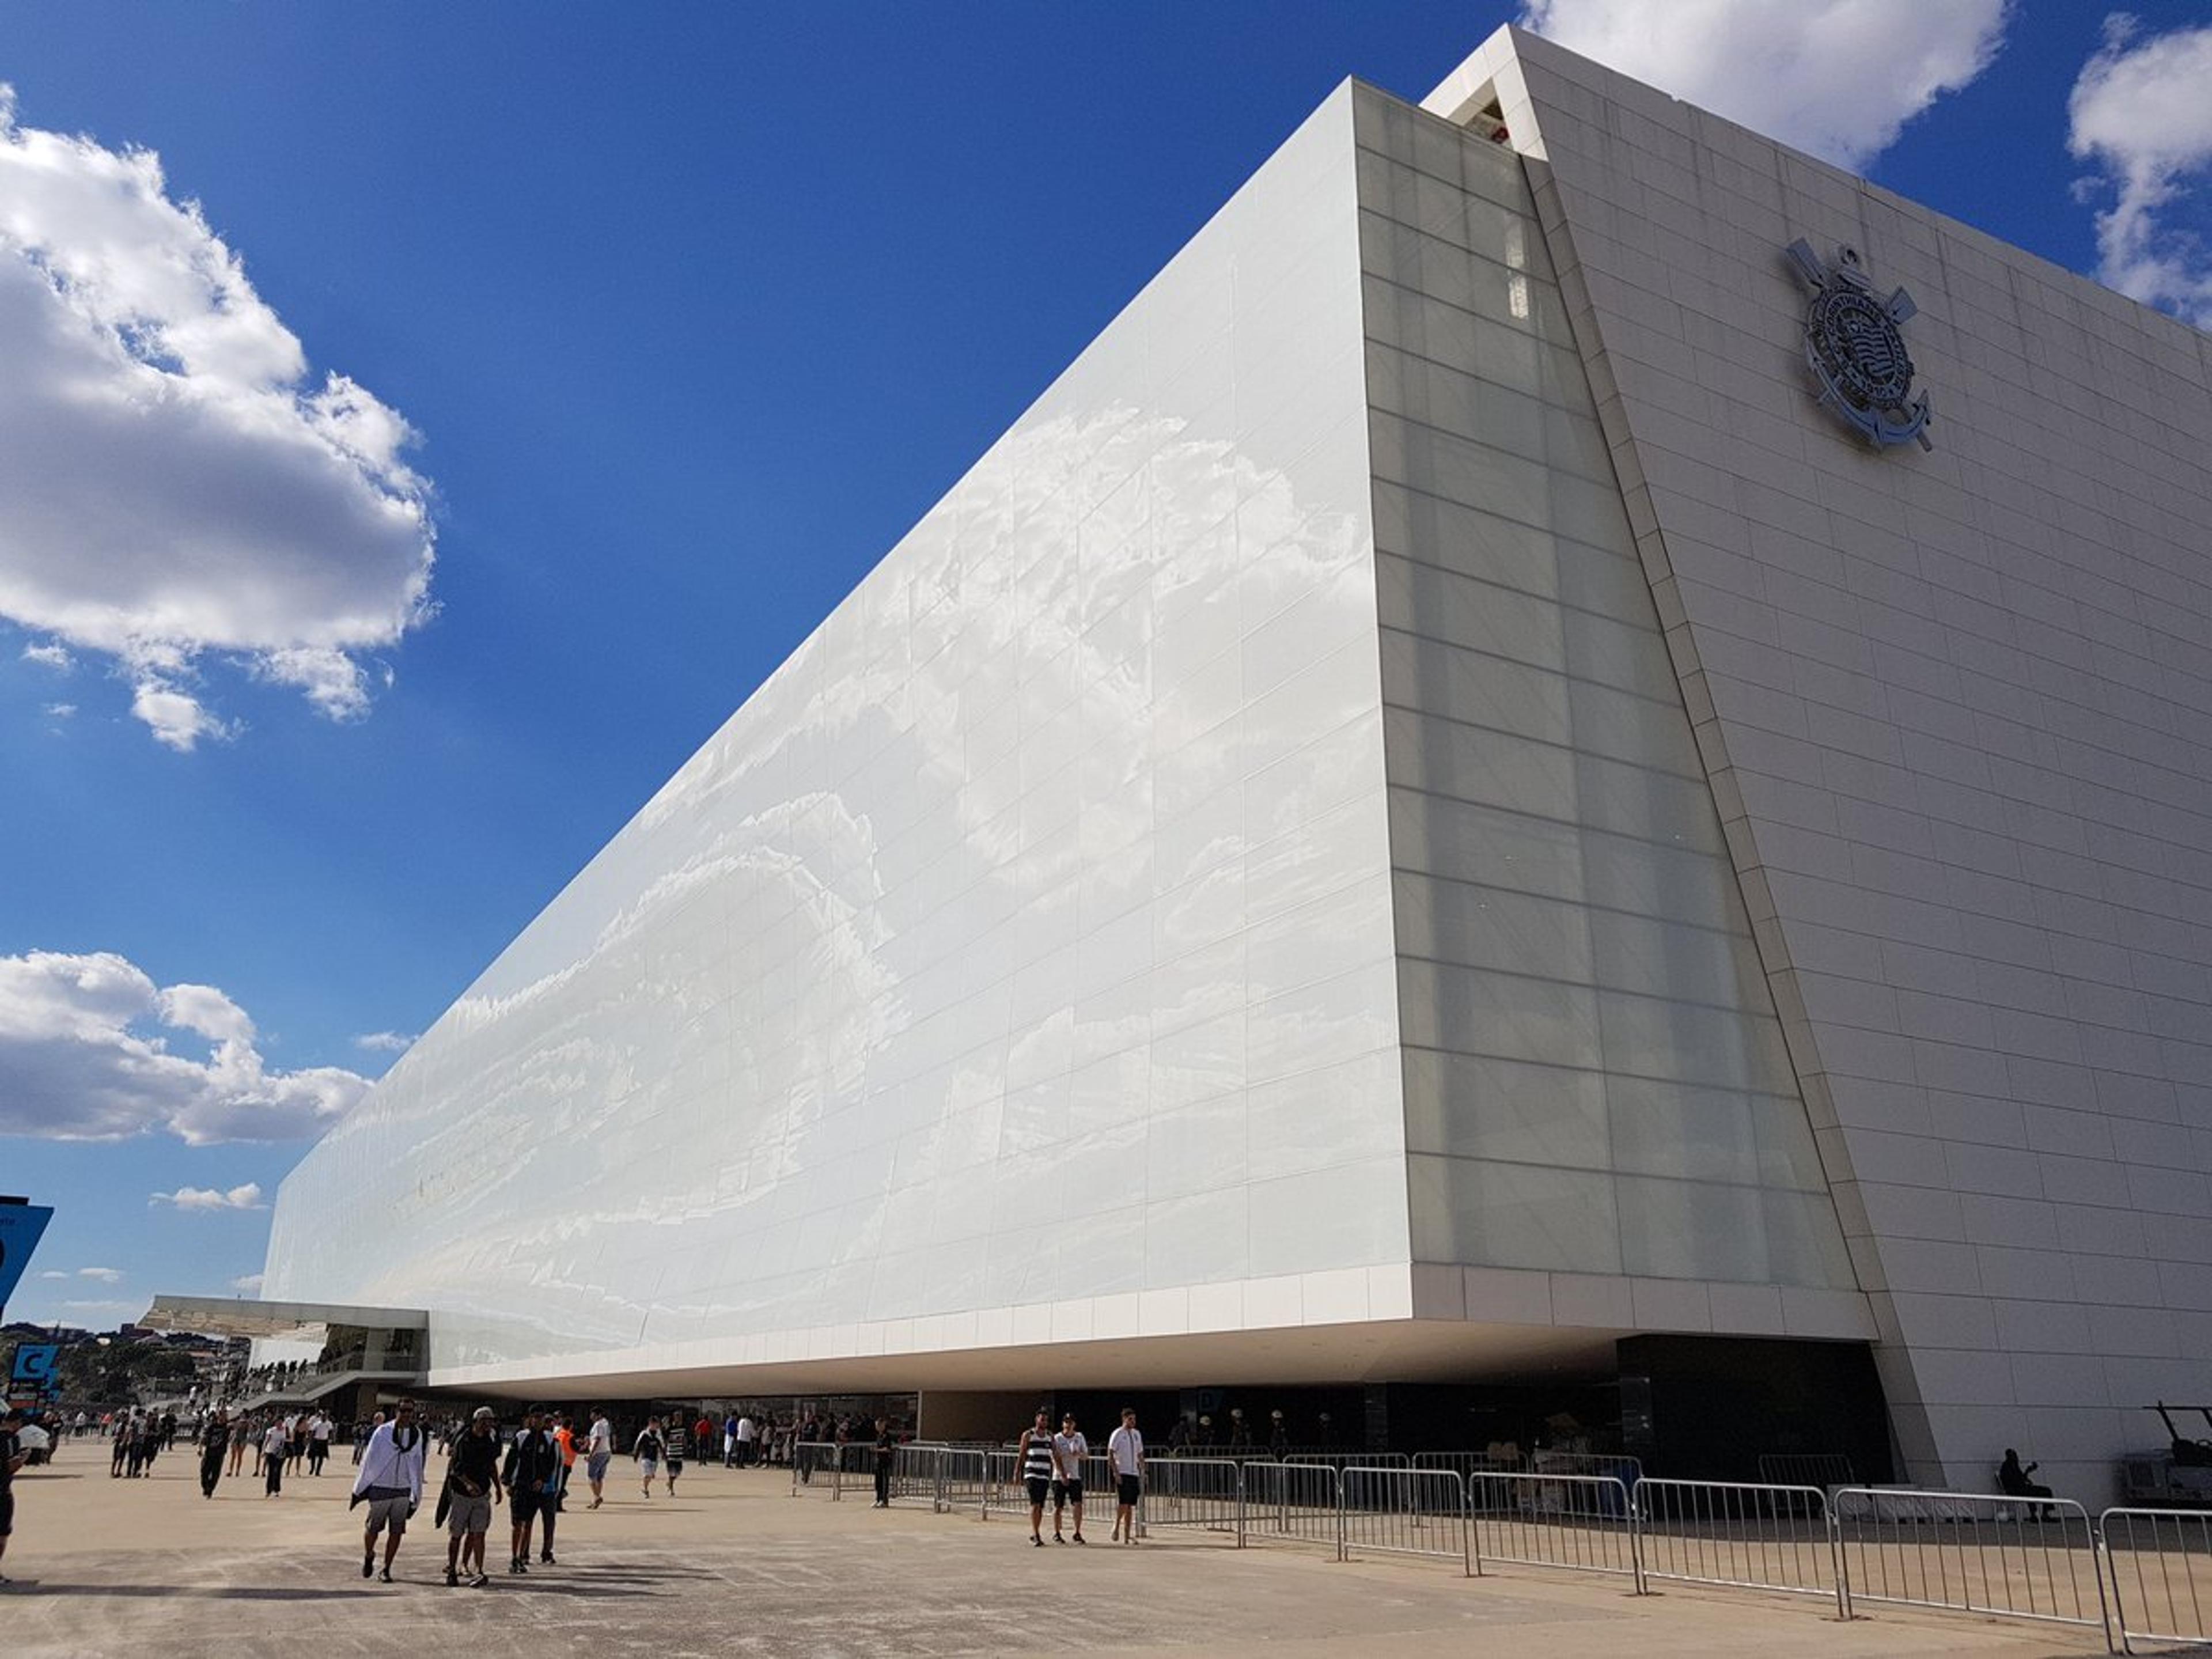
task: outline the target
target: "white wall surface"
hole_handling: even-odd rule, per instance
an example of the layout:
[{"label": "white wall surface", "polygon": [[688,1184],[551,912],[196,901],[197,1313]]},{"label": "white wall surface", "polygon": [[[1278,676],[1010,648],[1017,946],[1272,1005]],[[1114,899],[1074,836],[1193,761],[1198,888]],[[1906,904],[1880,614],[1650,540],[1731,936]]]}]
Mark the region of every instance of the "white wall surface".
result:
[{"label": "white wall surface", "polygon": [[441,1376],[529,1375],[562,1354],[734,1364],[1406,1316],[1408,1250],[1349,88],[1315,116],[483,976],[283,1186],[268,1259],[267,1294],[432,1307]]},{"label": "white wall surface", "polygon": [[[1427,105],[1456,116],[1493,89],[1537,185],[1536,198],[1653,587],[1862,1280],[1875,1293],[1882,1368],[1900,1438],[1917,1477],[1982,1487],[2007,1444],[2039,1459],[2062,1493],[2103,1498],[2118,1449],[2163,1442],[2147,1401],[2203,1397],[2212,1346],[2212,340],[1983,234],[1527,36],[1501,31]],[[1813,406],[1802,361],[1802,298],[1781,251],[1802,235],[1824,253],[1851,243],[1881,289],[1905,285],[1921,307],[1904,332],[1937,412],[1934,452],[1875,453]]]},{"label": "white wall surface", "polygon": [[[1535,1299],[1557,1323],[1577,1322],[1577,1307],[1553,1303],[1548,1275],[1572,1275],[1590,1322],[1761,1334],[1866,1333],[1869,1326],[1696,745],[1521,162],[1512,152],[1364,87],[1357,102],[1386,712],[1416,1261],[1536,1273],[1534,1282],[1487,1270],[1462,1277],[1465,1317],[1497,1316]],[[1784,1286],[1845,1297],[1796,1296],[1785,1318]]]}]

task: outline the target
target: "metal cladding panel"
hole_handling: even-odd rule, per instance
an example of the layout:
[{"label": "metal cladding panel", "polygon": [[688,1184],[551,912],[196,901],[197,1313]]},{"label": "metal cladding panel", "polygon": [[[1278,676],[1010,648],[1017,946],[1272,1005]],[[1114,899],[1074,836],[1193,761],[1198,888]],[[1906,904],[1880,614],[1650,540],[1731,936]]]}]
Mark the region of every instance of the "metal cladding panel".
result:
[{"label": "metal cladding panel", "polygon": [[268,1255],[267,1294],[430,1307],[437,1368],[550,1372],[558,1357],[616,1354],[646,1367],[680,1352],[728,1364],[1281,1322],[1283,1304],[1353,1319],[1403,1315],[1407,1243],[1350,89],[1334,95],[520,937],[283,1186]]}]

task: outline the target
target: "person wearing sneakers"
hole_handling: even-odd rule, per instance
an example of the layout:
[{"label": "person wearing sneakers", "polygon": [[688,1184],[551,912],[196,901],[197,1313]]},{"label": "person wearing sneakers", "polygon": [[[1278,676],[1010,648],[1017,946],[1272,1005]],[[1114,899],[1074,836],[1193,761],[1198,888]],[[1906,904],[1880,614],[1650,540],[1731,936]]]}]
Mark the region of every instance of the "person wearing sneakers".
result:
[{"label": "person wearing sneakers", "polygon": [[[413,1403],[402,1401],[396,1409],[392,1421],[379,1428],[370,1438],[353,1488],[352,1503],[368,1504],[362,1574],[365,1579],[373,1574],[378,1534],[387,1529],[380,1580],[392,1583],[392,1564],[409,1522],[420,1503],[426,1449],[423,1431],[415,1421]],[[281,1459],[281,1454],[264,1454],[266,1458]]]},{"label": "person wearing sneakers", "polygon": [[643,1496],[648,1500],[651,1497],[653,1486],[665,1448],[659,1418],[649,1418],[645,1430],[640,1431],[632,1453],[641,1472]]},{"label": "person wearing sneakers", "polygon": [[481,1406],[473,1413],[468,1430],[454,1440],[449,1450],[447,1479],[447,1521],[449,1529],[448,1557],[445,1582],[448,1587],[459,1585],[465,1572],[471,1587],[484,1588],[489,1582],[484,1565],[485,1540],[497,1506],[504,1498],[499,1471],[499,1447],[493,1410]]},{"label": "person wearing sneakers", "polygon": [[1136,1413],[1133,1407],[1123,1407],[1121,1425],[1109,1438],[1108,1451],[1109,1468],[1116,1483],[1117,1514],[1111,1538],[1133,1546],[1137,1541],[1134,1530],[1137,1506],[1140,1499],[1144,1459],[1144,1442],[1136,1425]]},{"label": "person wearing sneakers", "polygon": [[1025,1483],[1030,1503],[1033,1545],[1042,1547],[1041,1531],[1043,1511],[1054,1477],[1054,1458],[1048,1410],[1039,1407],[1032,1427],[1022,1432],[1017,1445],[1017,1461]]},{"label": "person wearing sneakers", "polygon": [[553,1565],[552,1537],[559,1488],[561,1459],[558,1444],[544,1425],[543,1413],[534,1407],[526,1413],[523,1427],[508,1449],[501,1475],[509,1498],[512,1522],[511,1576],[527,1573],[533,1525],[542,1517],[545,1525],[541,1563]]},{"label": "person wearing sneakers", "polygon": [[1073,1413],[1063,1413],[1060,1431],[1052,1438],[1055,1471],[1052,1488],[1055,1542],[1066,1542],[1061,1530],[1063,1512],[1072,1506],[1073,1516],[1073,1541],[1080,1546],[1086,1542],[1082,1531],[1084,1503],[1083,1462],[1089,1454],[1088,1441],[1079,1430]]},{"label": "person wearing sneakers", "polygon": [[604,1504],[604,1480],[611,1456],[613,1440],[611,1422],[604,1410],[593,1407],[586,1451],[586,1473],[592,1496],[590,1508],[596,1509]]}]

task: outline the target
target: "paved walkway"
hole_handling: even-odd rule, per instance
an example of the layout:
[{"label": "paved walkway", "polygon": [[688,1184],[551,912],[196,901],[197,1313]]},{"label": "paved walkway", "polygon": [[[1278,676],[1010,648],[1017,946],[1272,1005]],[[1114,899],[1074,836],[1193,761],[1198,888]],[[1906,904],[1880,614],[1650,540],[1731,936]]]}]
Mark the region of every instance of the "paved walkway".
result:
[{"label": "paved walkway", "polygon": [[[1030,1548],[1024,1524],[793,1497],[781,1472],[688,1471],[675,1498],[641,1501],[627,1462],[616,1464],[605,1510],[572,1505],[557,1534],[558,1566],[507,1579],[504,1534],[490,1539],[493,1586],[479,1592],[442,1586],[443,1540],[419,1522],[398,1559],[403,1583],[387,1587],[359,1578],[358,1527],[345,1508],[352,1470],[342,1460],[267,1501],[250,1475],[228,1481],[212,1502],[198,1494],[195,1455],[180,1448],[146,1481],[115,1481],[89,1443],[66,1448],[59,1468],[19,1475],[16,1534],[1,1568],[18,1583],[0,1594],[0,1652],[18,1657],[220,1654],[249,1659],[347,1659],[350,1656],[648,1656],[735,1655],[836,1659],[1023,1653],[1414,1659],[1474,1650],[1593,1659],[1786,1654],[1790,1659],[1960,1654],[2007,1659],[2101,1652],[2100,1640],[2033,1626],[1888,1610],[1844,1626],[1813,1601],[1678,1588],[1639,1599],[1613,1582],[1526,1571],[1468,1581],[1442,1562],[1336,1563],[1299,1547],[1250,1548],[1160,1534],[1139,1547]],[[1110,1513],[1087,1529],[1102,1540]]]}]

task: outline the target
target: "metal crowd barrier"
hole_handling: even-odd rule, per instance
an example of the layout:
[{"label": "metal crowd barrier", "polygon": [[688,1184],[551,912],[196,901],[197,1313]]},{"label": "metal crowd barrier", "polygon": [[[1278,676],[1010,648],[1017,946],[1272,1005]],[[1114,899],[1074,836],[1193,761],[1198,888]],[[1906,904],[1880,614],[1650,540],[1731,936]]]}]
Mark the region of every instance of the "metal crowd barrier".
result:
[{"label": "metal crowd barrier", "polygon": [[2084,1507],[2069,1499],[2022,1499],[1997,1494],[1965,1494],[1861,1486],[1838,1488],[1830,1498],[1830,1514],[1844,1589],[1843,1611],[1862,1600],[2033,1620],[2108,1631],[2105,1583],[2094,1532]]},{"label": "metal crowd barrier", "polygon": [[1616,1476],[1486,1473],[1473,1476],[1469,1488],[1473,1568],[1480,1575],[1486,1560],[1629,1576],[1639,1594],[1645,1589],[1626,1485]]},{"label": "metal crowd barrier", "polygon": [[[791,1496],[799,1496],[803,1488],[811,1488],[817,1472],[833,1468],[838,1447],[833,1443],[800,1443],[794,1447],[791,1467]],[[830,1483],[825,1480],[825,1490]]]},{"label": "metal crowd barrier", "polygon": [[1816,1487],[1780,1485],[1745,1485],[1645,1477],[1633,1489],[1638,1548],[1644,1577],[1815,1595],[1836,1601],[1840,1617],[1846,1611],[1837,1542],[1829,1525],[1824,1493]]},{"label": "metal crowd barrier", "polygon": [[1840,1453],[1773,1453],[1759,1455],[1758,1464],[1761,1482],[1778,1485],[1816,1486],[1826,1492],[1838,1486],[1859,1485],[1849,1457]]},{"label": "metal crowd barrier", "polygon": [[1140,1535],[1159,1528],[1190,1528],[1234,1536],[1240,1547],[1243,1544],[1246,1493],[1243,1468],[1234,1460],[1176,1456],[1146,1460],[1137,1517]]},{"label": "metal crowd barrier", "polygon": [[1340,1472],[1340,1559],[1348,1559],[1352,1553],[1408,1554],[1456,1559],[1468,1577],[1474,1572],[1464,1480],[1453,1470],[1352,1467]]},{"label": "metal crowd barrier", "polygon": [[2117,1507],[2104,1511],[2098,1523],[2112,1579],[2113,1621],[2123,1653],[2134,1655],[2137,1640],[2164,1647],[2184,1644],[2212,1644],[2212,1513]]},{"label": "metal crowd barrier", "polygon": [[1340,1559],[1344,1559],[1342,1480],[1339,1468],[1325,1463],[1247,1462],[1243,1467],[1241,1541],[1284,1541],[1326,1546]]},{"label": "metal crowd barrier", "polygon": [[1508,1459],[1476,1452],[1422,1452],[1413,1455],[1413,1467],[1418,1469],[1451,1470],[1467,1480],[1479,1474],[1493,1472],[1515,1473],[1524,1471],[1525,1461],[1518,1458]]}]

